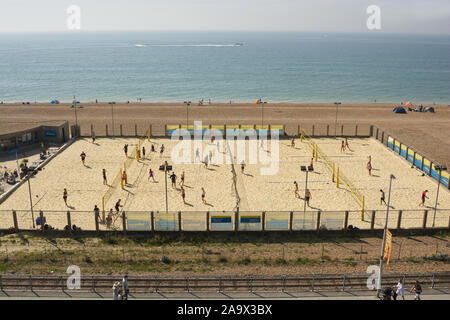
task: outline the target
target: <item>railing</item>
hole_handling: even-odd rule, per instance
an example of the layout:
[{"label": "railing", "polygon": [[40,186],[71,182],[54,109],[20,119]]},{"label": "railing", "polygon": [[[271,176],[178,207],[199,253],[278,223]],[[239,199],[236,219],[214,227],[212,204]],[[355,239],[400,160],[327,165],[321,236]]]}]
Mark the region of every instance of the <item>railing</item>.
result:
[{"label": "railing", "polygon": [[[41,229],[45,231],[50,229],[63,230],[74,225],[86,231],[197,231],[235,231],[268,231],[314,231],[337,230],[348,231],[350,225],[362,230],[379,230],[384,228],[386,211],[382,210],[374,211],[366,211],[366,219],[360,220],[360,211],[251,211],[244,212],[224,211],[188,211],[182,212],[122,211],[118,214],[114,214],[111,226],[106,225],[105,217],[102,213],[96,216],[93,211],[64,211],[36,210],[32,212],[28,210],[0,210],[0,230],[32,230]],[[450,225],[450,209],[437,209],[435,214],[434,210],[428,209],[424,210],[391,210],[389,215],[388,228],[395,230],[406,229],[448,229]],[[45,224],[38,224],[38,219]]]},{"label": "railing", "polygon": [[[200,291],[207,292],[284,292],[331,291],[353,291],[370,290],[367,286],[370,274],[307,274],[309,275],[279,276],[270,277],[266,276],[239,276],[205,277],[201,276],[171,277],[128,276],[128,281],[131,294],[136,293],[177,292],[196,292]],[[18,274],[2,274],[0,278],[0,291],[19,290],[23,291],[54,290],[69,291],[67,283],[69,275],[40,275]],[[450,288],[450,272],[442,272],[440,273],[401,273],[383,274],[381,287],[395,285],[401,278],[405,287],[413,285],[415,280],[419,280],[423,288]],[[110,292],[114,282],[122,280],[122,276],[80,275],[80,291],[97,292]]]}]

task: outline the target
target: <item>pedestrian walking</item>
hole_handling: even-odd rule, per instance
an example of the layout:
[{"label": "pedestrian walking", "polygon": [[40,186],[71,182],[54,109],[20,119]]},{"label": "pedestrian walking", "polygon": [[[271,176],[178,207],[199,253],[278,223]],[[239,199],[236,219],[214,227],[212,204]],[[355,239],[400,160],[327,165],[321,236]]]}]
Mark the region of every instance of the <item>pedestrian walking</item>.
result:
[{"label": "pedestrian walking", "polygon": [[186,194],[185,196],[185,190],[182,186],[180,190],[180,191],[182,199],[184,204],[186,204],[185,198]]},{"label": "pedestrian walking", "polygon": [[127,175],[126,171],[123,171],[122,174],[122,179],[125,185],[127,185]]},{"label": "pedestrian walking", "polygon": [[175,173],[172,171],[172,175],[171,173],[170,177],[172,185],[172,188],[176,188],[176,177],[177,177]]},{"label": "pedestrian walking", "polygon": [[296,181],[294,181],[294,195],[296,198],[300,198],[298,191],[299,191],[298,185]]},{"label": "pedestrian walking", "polygon": [[427,200],[428,198],[427,196],[428,190],[424,190],[422,193],[421,198],[421,204],[420,202],[419,206],[424,206],[426,198]]},{"label": "pedestrian walking", "polygon": [[106,219],[106,225],[107,229],[110,229],[112,224],[113,216],[113,209],[111,208]]},{"label": "pedestrian walking", "polygon": [[369,160],[366,166],[370,176],[371,176],[372,166],[371,161]]},{"label": "pedestrian walking", "polygon": [[180,186],[184,186],[185,174],[185,172],[183,171],[180,177],[181,182],[180,180]]},{"label": "pedestrian walking", "polygon": [[309,189],[306,189],[305,194],[305,199],[308,207],[310,207],[310,205],[309,201],[310,201],[312,197]]},{"label": "pedestrian walking", "polygon": [[128,144],[125,144],[123,148],[124,152],[126,156],[127,157],[128,157],[127,152],[128,154]]},{"label": "pedestrian walking", "polygon": [[84,151],[80,154],[81,160],[83,165],[85,166],[85,163],[86,155]]},{"label": "pedestrian walking", "polygon": [[67,205],[67,199],[68,195],[67,190],[68,189],[64,188],[63,195],[63,199],[65,203],[66,207]]},{"label": "pedestrian walking", "polygon": [[145,159],[146,153],[145,147],[143,145],[142,149],[142,153],[143,159]]},{"label": "pedestrian walking", "polygon": [[103,183],[105,185],[107,185],[107,182],[106,169],[102,169]]},{"label": "pedestrian walking", "polygon": [[341,150],[340,148],[341,153],[344,152],[345,152],[345,143],[343,139],[341,142]]},{"label": "pedestrian walking", "polygon": [[118,200],[115,205],[116,214],[119,214],[120,210],[120,207],[123,207],[123,205],[121,205],[121,199],[118,199]]},{"label": "pedestrian walking", "polygon": [[95,135],[96,134],[92,134],[92,142],[94,145],[95,142],[95,138],[96,140]]},{"label": "pedestrian walking", "polygon": [[398,281],[397,285],[395,287],[397,296],[401,296],[403,300],[405,300],[404,295],[404,287],[403,280],[401,277]]},{"label": "pedestrian walking", "polygon": [[415,284],[414,285],[411,289],[412,290],[410,291],[415,293],[415,299],[413,300],[421,300],[421,296],[422,290],[420,283],[418,280],[415,280]]},{"label": "pedestrian walking", "polygon": [[241,172],[244,173],[245,165],[244,159],[243,161],[242,159],[241,166]]},{"label": "pedestrian walking", "polygon": [[120,282],[115,282],[113,285],[112,290],[113,288],[113,300],[119,300],[120,291],[120,287],[119,289]]},{"label": "pedestrian walking", "polygon": [[124,275],[122,281],[123,295],[122,293],[123,300],[128,300],[129,289],[128,280],[128,276],[126,275]]},{"label": "pedestrian walking", "polygon": [[96,218],[97,220],[99,217],[99,215],[100,211],[97,205],[95,205],[94,208],[94,215]]},{"label": "pedestrian walking", "polygon": [[150,178],[154,181],[152,182],[156,182],[154,178],[154,173],[152,169],[150,167],[149,171],[149,175],[148,180],[149,182]]},{"label": "pedestrian walking", "polygon": [[380,205],[384,203],[386,205],[387,205],[385,201],[385,193],[381,188],[380,190],[381,196],[380,201]]},{"label": "pedestrian walking", "polygon": [[291,147],[295,147],[295,139],[293,136],[291,142]]},{"label": "pedestrian walking", "polygon": [[160,157],[162,157],[163,153],[165,149],[165,148],[163,143],[160,148]]},{"label": "pedestrian walking", "polygon": [[206,198],[205,200],[206,193],[203,187],[202,188],[202,195],[201,196],[203,204],[206,204]]}]

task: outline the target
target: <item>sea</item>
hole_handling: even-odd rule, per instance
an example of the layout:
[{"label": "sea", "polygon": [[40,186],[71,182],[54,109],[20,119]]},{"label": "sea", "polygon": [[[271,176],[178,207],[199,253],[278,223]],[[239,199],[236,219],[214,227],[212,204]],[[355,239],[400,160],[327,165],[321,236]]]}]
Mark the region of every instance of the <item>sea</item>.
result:
[{"label": "sea", "polygon": [[290,102],[397,103],[409,101],[416,104],[423,103],[450,104],[450,35],[420,35],[388,34],[375,31],[362,33],[240,32],[71,32],[55,33],[0,33],[0,102],[48,102],[55,100],[70,102],[74,99],[84,102],[100,101],[133,102],[176,102],[205,100],[215,102],[251,102],[258,99],[269,102]]}]

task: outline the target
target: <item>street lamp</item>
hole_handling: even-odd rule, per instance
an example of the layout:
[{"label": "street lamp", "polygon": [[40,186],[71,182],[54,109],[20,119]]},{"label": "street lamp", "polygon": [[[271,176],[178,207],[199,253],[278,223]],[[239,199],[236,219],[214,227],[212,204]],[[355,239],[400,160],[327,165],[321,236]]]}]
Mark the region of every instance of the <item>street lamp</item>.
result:
[{"label": "street lamp", "polygon": [[335,125],[335,139],[337,135],[337,123],[338,109],[338,105],[342,104],[340,103],[342,102],[334,102],[334,103],[336,106],[336,110]]},{"label": "street lamp", "polygon": [[438,186],[437,190],[436,199],[434,210],[433,224],[432,227],[435,227],[435,220],[437,208],[438,202],[439,191],[441,176],[442,170],[447,170],[447,167],[444,165],[435,165],[435,169],[439,171],[438,180]]},{"label": "street lamp", "polygon": [[190,107],[191,101],[184,101],[184,103],[186,106],[186,129],[188,129],[188,122],[189,116],[188,109],[189,105]]},{"label": "street lamp", "polygon": [[308,182],[308,175],[309,171],[313,171],[313,167],[311,166],[301,166],[301,171],[306,172],[305,187],[304,205],[304,209],[303,226],[304,229],[305,218],[306,210],[306,193]]},{"label": "street lamp", "polygon": [[[35,228],[34,215],[32,200],[31,189],[30,180],[32,173],[31,175],[28,171],[27,176],[28,187],[30,203],[30,207],[32,215],[32,221],[33,229]],[[42,221],[41,222],[42,224]]]},{"label": "street lamp", "polygon": [[168,195],[167,178],[167,172],[171,170],[172,170],[172,166],[170,164],[169,166],[166,160],[165,163],[159,167],[159,170],[165,172],[165,188],[166,206],[166,213],[168,213]]},{"label": "street lamp", "polygon": [[387,208],[386,213],[386,217],[384,229],[382,246],[381,250],[380,261],[379,274],[377,286],[377,296],[379,299],[379,295],[381,290],[382,268],[383,268],[385,245],[387,228],[388,223],[388,219],[390,204],[391,188],[392,184],[392,180],[397,178],[392,174],[390,176],[390,180],[388,198]]},{"label": "street lamp", "polygon": [[74,94],[73,99],[73,103],[72,107],[74,108],[75,112],[76,127],[78,127],[77,122],[77,104],[78,102],[76,101],[76,97]]},{"label": "street lamp", "polygon": [[107,103],[111,105],[112,119],[112,125],[113,137],[115,137],[114,123],[114,119],[113,106],[115,103],[114,101],[112,102]]}]

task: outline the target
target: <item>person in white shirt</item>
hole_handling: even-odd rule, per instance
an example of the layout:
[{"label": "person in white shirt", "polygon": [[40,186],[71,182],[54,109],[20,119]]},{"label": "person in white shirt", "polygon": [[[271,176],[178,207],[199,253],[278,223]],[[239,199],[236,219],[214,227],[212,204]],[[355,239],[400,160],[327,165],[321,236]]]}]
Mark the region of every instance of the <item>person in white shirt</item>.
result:
[{"label": "person in white shirt", "polygon": [[404,296],[404,287],[403,280],[401,279],[399,279],[397,284],[396,287],[396,291],[397,295],[402,297],[403,301],[405,299]]}]

